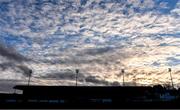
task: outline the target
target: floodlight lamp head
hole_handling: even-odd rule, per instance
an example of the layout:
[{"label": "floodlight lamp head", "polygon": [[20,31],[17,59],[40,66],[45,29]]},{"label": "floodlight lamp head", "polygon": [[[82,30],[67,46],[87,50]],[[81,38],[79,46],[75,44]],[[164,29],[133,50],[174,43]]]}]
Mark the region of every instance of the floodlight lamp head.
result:
[{"label": "floodlight lamp head", "polygon": [[32,70],[29,70],[29,73],[32,73]]},{"label": "floodlight lamp head", "polygon": [[168,68],[168,71],[171,72],[172,71],[171,68]]},{"label": "floodlight lamp head", "polygon": [[123,73],[126,71],[123,69],[120,71]]},{"label": "floodlight lamp head", "polygon": [[33,72],[30,68],[29,72],[29,76],[31,76]]},{"label": "floodlight lamp head", "polygon": [[79,69],[76,69],[76,73],[79,73]]}]

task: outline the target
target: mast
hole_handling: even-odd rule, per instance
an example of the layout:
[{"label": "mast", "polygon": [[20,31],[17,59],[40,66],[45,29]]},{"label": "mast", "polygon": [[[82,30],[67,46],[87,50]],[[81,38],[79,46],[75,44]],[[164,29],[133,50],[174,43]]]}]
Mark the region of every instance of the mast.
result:
[{"label": "mast", "polygon": [[172,72],[171,68],[168,68],[168,72],[169,70],[171,80],[172,88],[174,88],[173,80],[171,70]]},{"label": "mast", "polygon": [[30,85],[30,81],[32,74],[32,70],[29,70],[28,79],[28,87]]},{"label": "mast", "polygon": [[78,84],[78,77],[79,69],[76,69],[76,87]]},{"label": "mast", "polygon": [[123,86],[125,86],[125,80],[124,82],[125,78],[124,80],[124,74],[125,72],[123,68],[121,71],[121,72],[123,75]]}]

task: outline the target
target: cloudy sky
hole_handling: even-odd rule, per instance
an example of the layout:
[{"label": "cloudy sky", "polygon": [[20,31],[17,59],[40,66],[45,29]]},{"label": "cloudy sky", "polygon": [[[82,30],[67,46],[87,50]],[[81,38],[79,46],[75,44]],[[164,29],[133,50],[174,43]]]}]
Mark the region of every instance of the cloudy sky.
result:
[{"label": "cloudy sky", "polygon": [[0,78],[2,82],[12,80],[18,83],[20,79],[23,83],[27,78],[27,74],[30,69],[33,69],[32,80],[34,84],[44,84],[48,85],[57,84],[63,84],[74,85],[74,72],[76,68],[80,69],[80,77],[79,82],[86,85],[102,85],[121,84],[122,80],[122,74],[120,74],[120,69],[125,69],[125,80],[129,83],[135,83],[150,85],[160,83],[170,83],[170,78],[168,72],[168,68],[172,68],[172,71],[175,85],[180,84],[180,11],[180,0],[0,0]]}]

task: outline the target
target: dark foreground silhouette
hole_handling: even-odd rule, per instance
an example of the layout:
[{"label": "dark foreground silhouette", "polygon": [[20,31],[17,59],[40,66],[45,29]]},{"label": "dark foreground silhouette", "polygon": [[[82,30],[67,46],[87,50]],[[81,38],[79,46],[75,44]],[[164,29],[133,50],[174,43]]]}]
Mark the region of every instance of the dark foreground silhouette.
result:
[{"label": "dark foreground silhouette", "polygon": [[20,85],[22,86],[15,86],[14,89],[21,90],[23,90],[23,94],[0,94],[0,108],[40,108],[44,109],[49,108],[128,108],[166,108],[180,108],[180,90],[174,89],[169,90],[159,85],[151,87],[135,86],[99,86],[101,87],[93,86],[26,86]]}]

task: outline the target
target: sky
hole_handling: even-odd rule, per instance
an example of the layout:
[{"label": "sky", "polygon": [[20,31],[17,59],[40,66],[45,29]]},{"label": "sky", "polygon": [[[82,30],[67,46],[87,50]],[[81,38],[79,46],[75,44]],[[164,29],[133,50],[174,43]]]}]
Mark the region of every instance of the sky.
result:
[{"label": "sky", "polygon": [[164,84],[170,84],[170,77],[168,72],[168,68],[172,68],[173,81],[176,86],[180,86],[180,12],[180,0],[0,0],[0,80],[5,84],[5,80],[9,85],[9,81],[17,83],[18,82],[26,82],[29,70],[33,69],[32,80],[31,84],[56,85],[74,85],[75,73],[75,69],[79,69],[80,72],[78,81],[80,85],[122,85],[122,76],[121,69],[125,69],[125,80],[127,84],[141,84],[145,85]]}]

